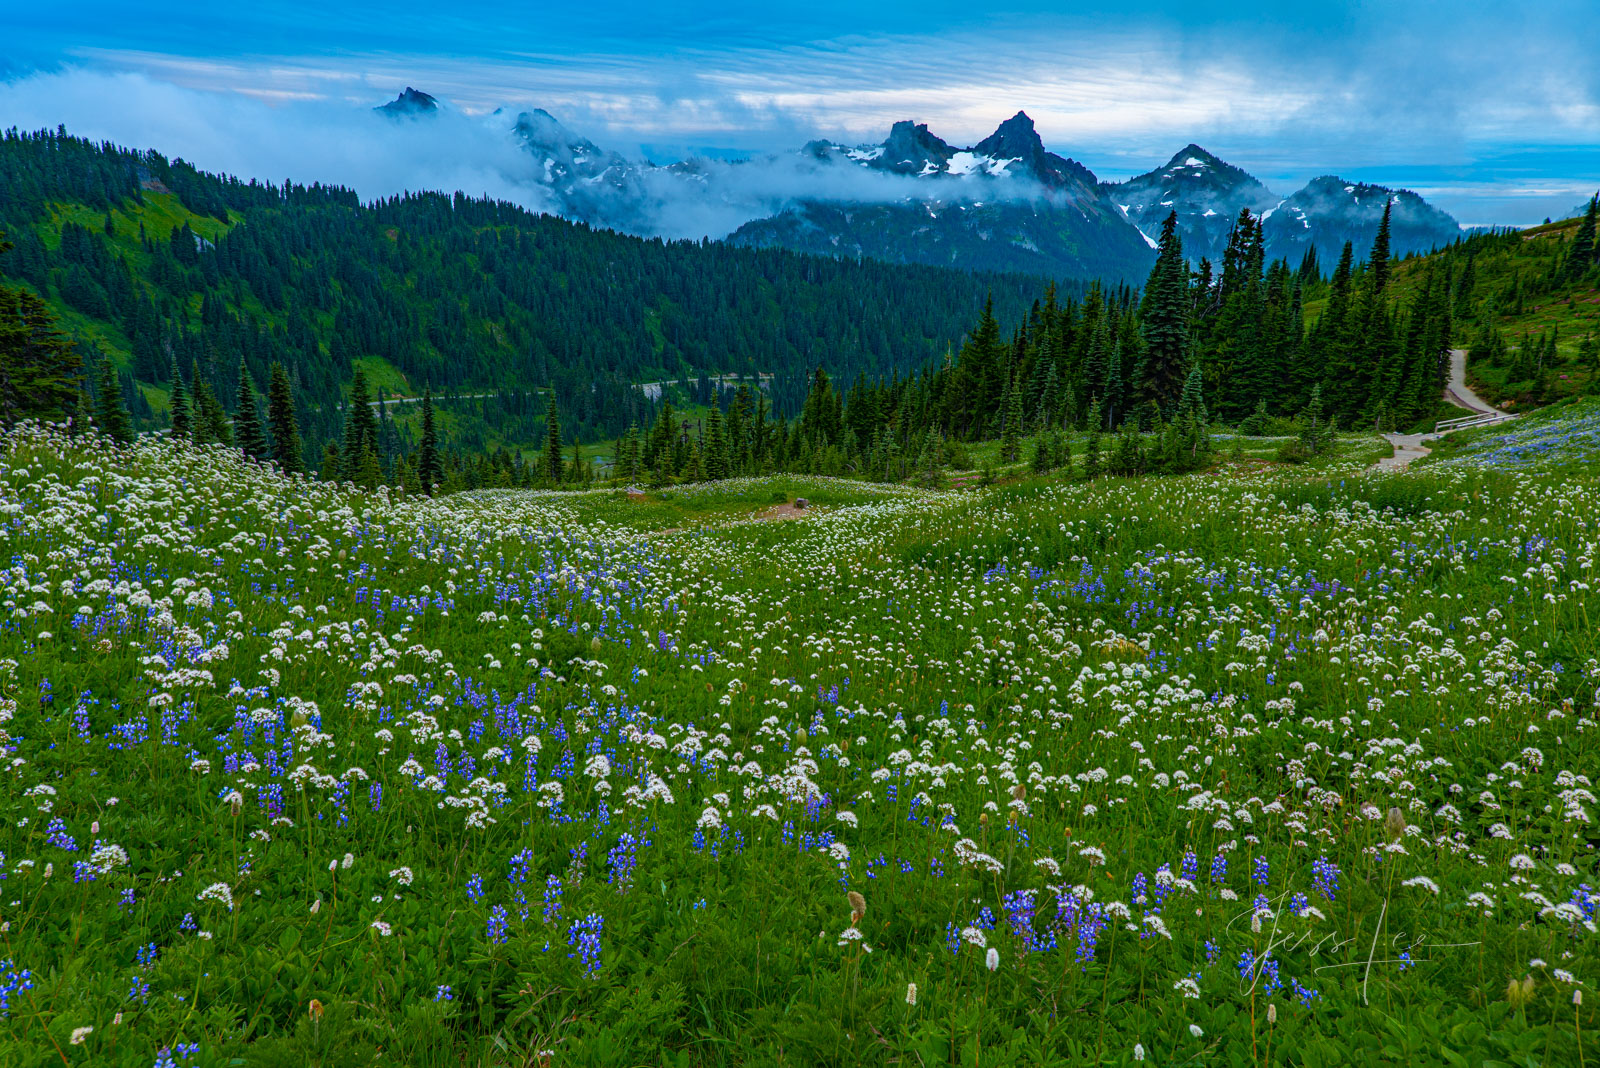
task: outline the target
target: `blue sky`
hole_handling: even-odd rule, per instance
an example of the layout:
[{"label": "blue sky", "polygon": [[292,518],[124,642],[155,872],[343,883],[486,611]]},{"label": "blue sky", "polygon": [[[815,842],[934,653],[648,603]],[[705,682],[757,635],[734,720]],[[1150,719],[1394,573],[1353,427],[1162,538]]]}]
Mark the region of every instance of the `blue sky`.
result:
[{"label": "blue sky", "polygon": [[[1034,117],[1047,145],[1113,180],[1153,168],[1190,140],[1200,143],[1286,194],[1322,172],[1416,189],[1467,223],[1530,223],[1574,205],[1600,184],[1600,34],[1593,2],[1279,4],[1127,2],[1117,4],[892,2],[499,4],[387,2],[212,4],[155,0],[137,5],[88,0],[8,11],[0,51],[0,125],[51,125],[182,155],[206,166],[355,182],[360,168],[311,136],[299,151],[293,125],[360,113],[410,83],[470,114],[540,106],[606,147],[657,158],[685,151],[775,152],[820,135],[850,141],[879,139],[894,119],[915,117],[952,142],[971,143],[1021,107]],[[260,128],[255,150],[226,143]]]}]

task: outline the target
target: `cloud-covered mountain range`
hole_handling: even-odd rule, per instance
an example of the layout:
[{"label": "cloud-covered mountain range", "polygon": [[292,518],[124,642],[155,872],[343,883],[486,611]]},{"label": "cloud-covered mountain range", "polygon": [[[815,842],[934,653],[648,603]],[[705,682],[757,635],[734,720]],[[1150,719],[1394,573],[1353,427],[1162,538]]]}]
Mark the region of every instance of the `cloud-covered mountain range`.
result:
[{"label": "cloud-covered mountain range", "polygon": [[[1175,211],[1189,259],[1218,261],[1241,210],[1261,217],[1269,256],[1299,259],[1312,247],[1329,267],[1349,240],[1361,255],[1371,243],[1386,204],[1393,202],[1392,246],[1398,254],[1429,249],[1453,240],[1461,230],[1455,220],[1414,193],[1324,176],[1286,197],[1193,143],[1178,151],[1165,166],[1121,183],[1103,183],[1085,165],[1047,150],[1028,115],[1020,111],[975,145],[948,144],[925,124],[897,121],[881,143],[851,145],[819,140],[792,151],[733,161],[692,158],[665,165],[633,160],[595,145],[541,109],[498,117],[533,163],[525,179],[539,191],[548,211],[595,225],[661,238],[725,238],[740,244],[787,247],[807,252],[1065,276],[1143,279],[1164,220]],[[431,98],[409,89],[381,110],[415,121],[430,121],[439,113]]]},{"label": "cloud-covered mountain range", "polygon": [[[1143,279],[1154,256],[1151,246],[1167,213],[1177,211],[1188,256],[1216,258],[1241,208],[1264,215],[1269,254],[1299,258],[1313,245],[1327,267],[1346,239],[1365,252],[1389,191],[1357,183],[1322,178],[1286,197],[1194,144],[1181,149],[1165,166],[1124,182],[1103,182],[1083,163],[1047,149],[1027,114],[1019,112],[973,144],[949,143],[926,123],[896,121],[882,139],[859,145],[822,139],[737,160],[711,152],[645,160],[643,150],[619,150],[539,109],[473,112],[440,95],[410,87],[391,100],[353,108],[323,99],[260,100],[187,88],[138,75],[69,70],[0,82],[0,110],[22,129],[66,125],[70,132],[183,157],[205,169],[249,178],[342,184],[368,199],[421,188],[486,195],[601,227],[666,239],[720,239],[827,254],[1035,273],[1054,277]],[[1409,193],[1396,194],[1396,250],[1425,249],[1454,238],[1455,221]]]}]

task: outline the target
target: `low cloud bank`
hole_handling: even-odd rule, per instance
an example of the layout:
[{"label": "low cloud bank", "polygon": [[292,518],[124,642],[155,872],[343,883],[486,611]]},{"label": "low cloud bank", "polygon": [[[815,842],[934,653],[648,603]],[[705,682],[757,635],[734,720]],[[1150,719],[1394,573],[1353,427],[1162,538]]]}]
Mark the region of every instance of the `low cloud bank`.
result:
[{"label": "low cloud bank", "polygon": [[736,162],[698,159],[677,167],[656,167],[632,158],[605,172],[552,183],[543,160],[513,133],[514,111],[474,116],[446,106],[434,114],[398,117],[323,99],[271,99],[182,87],[137,73],[70,69],[31,74],[0,84],[0,121],[24,130],[64,126],[71,134],[182,158],[205,170],[271,181],[320,182],[348,186],[367,199],[420,190],[457,191],[514,202],[533,211],[562,214],[641,234],[671,238],[722,238],[750,220],[772,216],[802,200],[877,204],[929,199],[962,201],[1041,198],[1044,188],[1022,176],[932,182],[874,170],[843,161],[820,161],[798,150]]}]

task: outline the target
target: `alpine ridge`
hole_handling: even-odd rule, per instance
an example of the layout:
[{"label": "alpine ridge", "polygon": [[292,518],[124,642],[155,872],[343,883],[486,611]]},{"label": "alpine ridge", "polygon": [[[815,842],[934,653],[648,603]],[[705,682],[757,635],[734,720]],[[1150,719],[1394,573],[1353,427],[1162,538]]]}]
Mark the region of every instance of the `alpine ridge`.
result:
[{"label": "alpine ridge", "polygon": [[1176,213],[1185,255],[1193,264],[1204,258],[1218,264],[1241,211],[1248,210],[1262,223],[1267,258],[1289,258],[1297,264],[1314,249],[1315,261],[1326,266],[1336,262],[1346,241],[1358,249],[1369,246],[1377,232],[1385,204],[1392,200],[1391,243],[1396,255],[1429,251],[1455,240],[1461,232],[1457,221],[1413,192],[1323,176],[1287,197],[1279,196],[1247,172],[1192,143],[1177,152],[1164,166],[1123,182],[1102,184],[1102,194],[1145,235],[1153,239],[1169,213]]},{"label": "alpine ridge", "polygon": [[901,262],[1018,270],[1047,275],[1140,280],[1155,257],[1148,242],[1100,196],[1097,177],[1084,165],[1046,150],[1030,117],[1020,111],[983,140],[959,151],[932,133],[925,124],[897,121],[882,144],[850,147],[830,142],[811,142],[803,152],[822,166],[852,167],[911,179],[893,201],[844,203],[804,199],[772,216],[744,224],[729,239],[737,244],[783,247],[820,254],[857,256]]},{"label": "alpine ridge", "polygon": [[[734,162],[693,157],[664,165],[629,158],[571,130],[545,109],[521,110],[506,126],[529,159],[528,169],[516,179],[536,193],[539,208],[571,220],[645,237],[722,239],[746,247],[775,247],[813,254],[1073,278],[1142,282],[1154,261],[1157,234],[1173,212],[1187,261],[1218,263],[1243,210],[1262,224],[1266,256],[1332,265],[1345,244],[1370,246],[1386,204],[1392,200],[1392,246],[1397,256],[1441,247],[1461,235],[1457,221],[1413,192],[1323,176],[1286,197],[1197,143],[1188,143],[1159,167],[1122,182],[1103,182],[1081,162],[1048,150],[1028,113],[1018,111],[978,142],[961,148],[911,118],[894,122],[881,142],[852,145],[816,139],[797,149]],[[433,96],[410,87],[376,111],[391,117],[431,116],[441,107]]]}]

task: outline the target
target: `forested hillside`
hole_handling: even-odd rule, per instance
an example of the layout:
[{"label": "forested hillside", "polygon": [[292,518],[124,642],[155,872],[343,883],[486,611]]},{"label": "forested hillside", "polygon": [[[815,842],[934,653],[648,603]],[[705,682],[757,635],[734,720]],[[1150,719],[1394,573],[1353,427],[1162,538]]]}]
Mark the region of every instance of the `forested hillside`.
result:
[{"label": "forested hillside", "polygon": [[272,362],[286,366],[310,457],[340,432],[339,399],[358,361],[380,392],[494,393],[495,417],[520,424],[511,439],[537,440],[545,402],[531,392],[553,385],[569,430],[609,435],[654,413],[636,381],[773,371],[776,402],[797,404],[813,367],[877,374],[918,367],[956,344],[991,292],[998,307],[1019,315],[1040,288],[1037,279],[806,257],[783,251],[635,239],[459,194],[420,193],[369,204],[339,187],[263,184],[203,173],[185,163],[52,132],[12,132],[0,137],[0,226],[16,247],[0,259],[0,273],[41,293],[94,364],[97,349],[114,359],[136,424],[158,426],[175,370],[220,397],[234,396],[241,360],[257,391],[265,392]]},{"label": "forested hillside", "polygon": [[[728,433],[721,422],[675,449],[664,421],[638,450],[623,441],[617,453],[659,477],[759,471],[774,466],[807,472],[934,477],[944,457],[961,457],[966,442],[1000,439],[1003,463],[1029,458],[1037,470],[1069,463],[1061,435],[1074,430],[1090,434],[1079,462],[1086,474],[1184,470],[1206,459],[1205,425],[1219,421],[1250,433],[1292,433],[1306,448],[1284,454],[1297,459],[1324,447],[1335,428],[1381,430],[1429,429],[1449,408],[1441,399],[1452,347],[1472,344],[1474,375],[1532,389],[1536,401],[1596,388],[1600,270],[1593,217],[1527,233],[1485,234],[1463,239],[1441,253],[1397,259],[1390,255],[1388,213],[1364,259],[1347,243],[1328,277],[1310,255],[1297,266],[1265,259],[1261,218],[1245,210],[1231,229],[1218,274],[1187,267],[1174,214],[1163,229],[1159,259],[1143,289],[1092,287],[1082,300],[1048,294],[1022,318],[1003,324],[986,309],[955,358],[905,380],[855,383],[845,392],[818,374],[800,420],[770,437]],[[729,425],[750,426],[748,402],[729,411]]]},{"label": "forested hillside", "polygon": [[[137,427],[178,426],[197,440],[245,440],[229,422],[257,423],[253,396],[271,392],[278,425],[298,424],[294,455],[323,476],[424,486],[557,482],[593,476],[594,466],[567,446],[606,438],[609,473],[667,481],[781,470],[899,479],[959,462],[963,443],[999,438],[1002,460],[1016,462],[1029,436],[1043,468],[1063,462],[1056,432],[1121,433],[1111,471],[1171,470],[1202,461],[1205,427],[1219,421],[1251,432],[1296,426],[1311,450],[1334,427],[1393,430],[1432,426],[1453,345],[1472,346],[1471,374],[1492,396],[1533,403],[1592,388],[1597,375],[1595,216],[1525,232],[1472,235],[1429,257],[1392,257],[1388,212],[1370,249],[1345,248],[1328,276],[1310,254],[1295,265],[1266,257],[1262,215],[1240,212],[1216,267],[1189,268],[1175,215],[1168,218],[1145,286],[1046,285],[1036,279],[808,257],[783,251],[635,239],[459,195],[420,193],[364,206],[346,189],[248,183],[199,173],[186,164],[49,133],[0,137],[0,224],[15,244],[0,260],[18,295],[0,316],[19,329],[41,318],[23,298],[35,290],[77,346],[97,411],[117,392]],[[58,391],[68,377],[51,340],[39,359],[6,377]],[[381,404],[351,420],[349,397],[390,401],[430,390],[449,399],[440,406]],[[774,373],[761,389],[714,390],[708,375]],[[689,386],[660,393],[662,379]]]},{"label": "forested hillside", "polygon": [[1520,231],[1510,230],[1472,235],[1435,257],[1401,265],[1397,271],[1396,289],[1411,298],[1431,277],[1449,274],[1454,280],[1457,344],[1469,349],[1469,379],[1484,397],[1517,409],[1546,404],[1600,388],[1600,250],[1596,246],[1596,205],[1590,204],[1582,216]]}]

